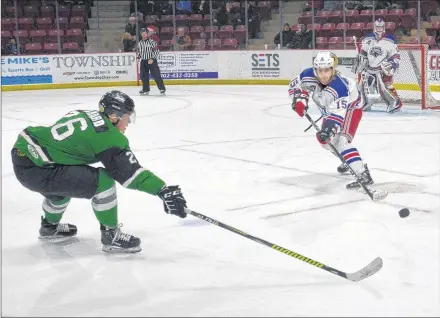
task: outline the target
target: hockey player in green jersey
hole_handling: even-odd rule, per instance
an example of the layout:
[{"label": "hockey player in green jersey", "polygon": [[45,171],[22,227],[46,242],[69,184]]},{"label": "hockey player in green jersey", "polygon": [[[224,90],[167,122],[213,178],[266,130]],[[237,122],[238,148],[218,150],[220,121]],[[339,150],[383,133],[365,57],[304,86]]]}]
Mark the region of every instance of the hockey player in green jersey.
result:
[{"label": "hockey player in green jersey", "polygon": [[[44,216],[41,221],[40,239],[59,239],[76,235],[78,228],[73,224],[59,223],[72,197],[90,199],[96,217],[100,223],[102,250],[108,252],[140,252],[140,238],[122,232],[118,224],[116,186],[115,181],[127,188],[141,191],[157,196],[163,200],[165,212],[185,218],[186,202],[178,186],[168,186],[155,174],[141,166],[129,146],[128,140],[124,134],[129,123],[134,121],[135,116],[134,101],[125,93],[118,91],[111,91],[103,95],[99,103],[99,111],[81,110],[71,111],[51,126],[28,127],[21,132],[12,150],[12,159],[15,175],[23,186],[44,196],[43,207]],[[105,168],[96,168],[89,165],[100,161]]]}]

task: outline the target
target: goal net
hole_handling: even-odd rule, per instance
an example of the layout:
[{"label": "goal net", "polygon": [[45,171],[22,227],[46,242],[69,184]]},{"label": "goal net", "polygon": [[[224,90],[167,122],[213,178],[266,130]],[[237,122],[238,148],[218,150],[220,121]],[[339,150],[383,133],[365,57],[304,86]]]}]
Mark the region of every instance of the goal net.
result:
[{"label": "goal net", "polygon": [[[429,54],[428,45],[424,44],[400,44],[398,47],[401,58],[399,67],[394,74],[393,79],[393,85],[396,89],[403,103],[403,107],[411,105],[416,105],[422,109],[440,109],[440,96],[436,96],[435,92],[433,92],[434,84],[430,81],[429,66]],[[373,105],[384,104],[377,93],[368,97],[372,98]]]}]

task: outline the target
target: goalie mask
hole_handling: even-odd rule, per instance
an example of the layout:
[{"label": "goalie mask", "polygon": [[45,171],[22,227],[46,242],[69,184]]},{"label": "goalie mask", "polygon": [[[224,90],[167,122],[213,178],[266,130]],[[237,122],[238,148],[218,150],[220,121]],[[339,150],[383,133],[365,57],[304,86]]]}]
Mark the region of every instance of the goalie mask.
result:
[{"label": "goalie mask", "polygon": [[319,52],[315,58],[313,63],[314,73],[315,77],[320,81],[322,85],[328,85],[336,74],[336,67],[338,63],[338,59],[335,54],[327,51]]},{"label": "goalie mask", "polygon": [[374,24],[373,33],[374,33],[377,40],[381,39],[385,34],[385,22],[383,21],[384,20],[380,18],[374,22]]}]

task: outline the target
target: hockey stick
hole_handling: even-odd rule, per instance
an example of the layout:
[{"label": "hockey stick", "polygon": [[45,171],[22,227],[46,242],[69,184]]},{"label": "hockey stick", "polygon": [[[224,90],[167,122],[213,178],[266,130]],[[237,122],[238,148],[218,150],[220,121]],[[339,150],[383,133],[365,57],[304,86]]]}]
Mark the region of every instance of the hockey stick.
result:
[{"label": "hockey stick", "polygon": [[378,272],[383,267],[383,260],[379,257],[376,258],[365,267],[353,273],[347,273],[336,269],[306,257],[290,250],[264,240],[246,233],[233,227],[211,218],[186,208],[185,207],[185,212],[204,221],[215,225],[251,240],[271,248],[287,255],[324,270],[333,274],[354,282],[360,281]]},{"label": "hockey stick", "polygon": [[[320,121],[323,117],[323,115],[321,115],[318,119],[314,121],[316,123]],[[310,125],[308,125],[310,126],[303,131],[306,132],[311,128],[314,126]]]},{"label": "hockey stick", "polygon": [[[333,153],[340,159],[342,163],[346,165],[349,169],[351,173],[359,184],[367,194],[373,201],[378,201],[386,197],[387,193],[386,191],[384,192],[380,192],[376,190],[370,188],[362,182],[358,176],[355,173],[351,167],[345,160],[342,156],[333,145],[330,141],[326,141],[326,143],[330,148]],[[315,129],[318,133],[321,130],[306,111],[304,115],[311,124]]]}]

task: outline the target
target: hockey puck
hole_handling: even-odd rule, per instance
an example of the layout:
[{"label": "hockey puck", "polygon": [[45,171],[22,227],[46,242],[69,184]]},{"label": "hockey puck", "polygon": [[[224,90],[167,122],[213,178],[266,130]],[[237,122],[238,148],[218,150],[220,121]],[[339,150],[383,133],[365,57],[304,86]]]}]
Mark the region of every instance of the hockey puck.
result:
[{"label": "hockey puck", "polygon": [[399,215],[401,218],[405,218],[409,216],[410,212],[407,208],[404,208],[399,211]]}]

